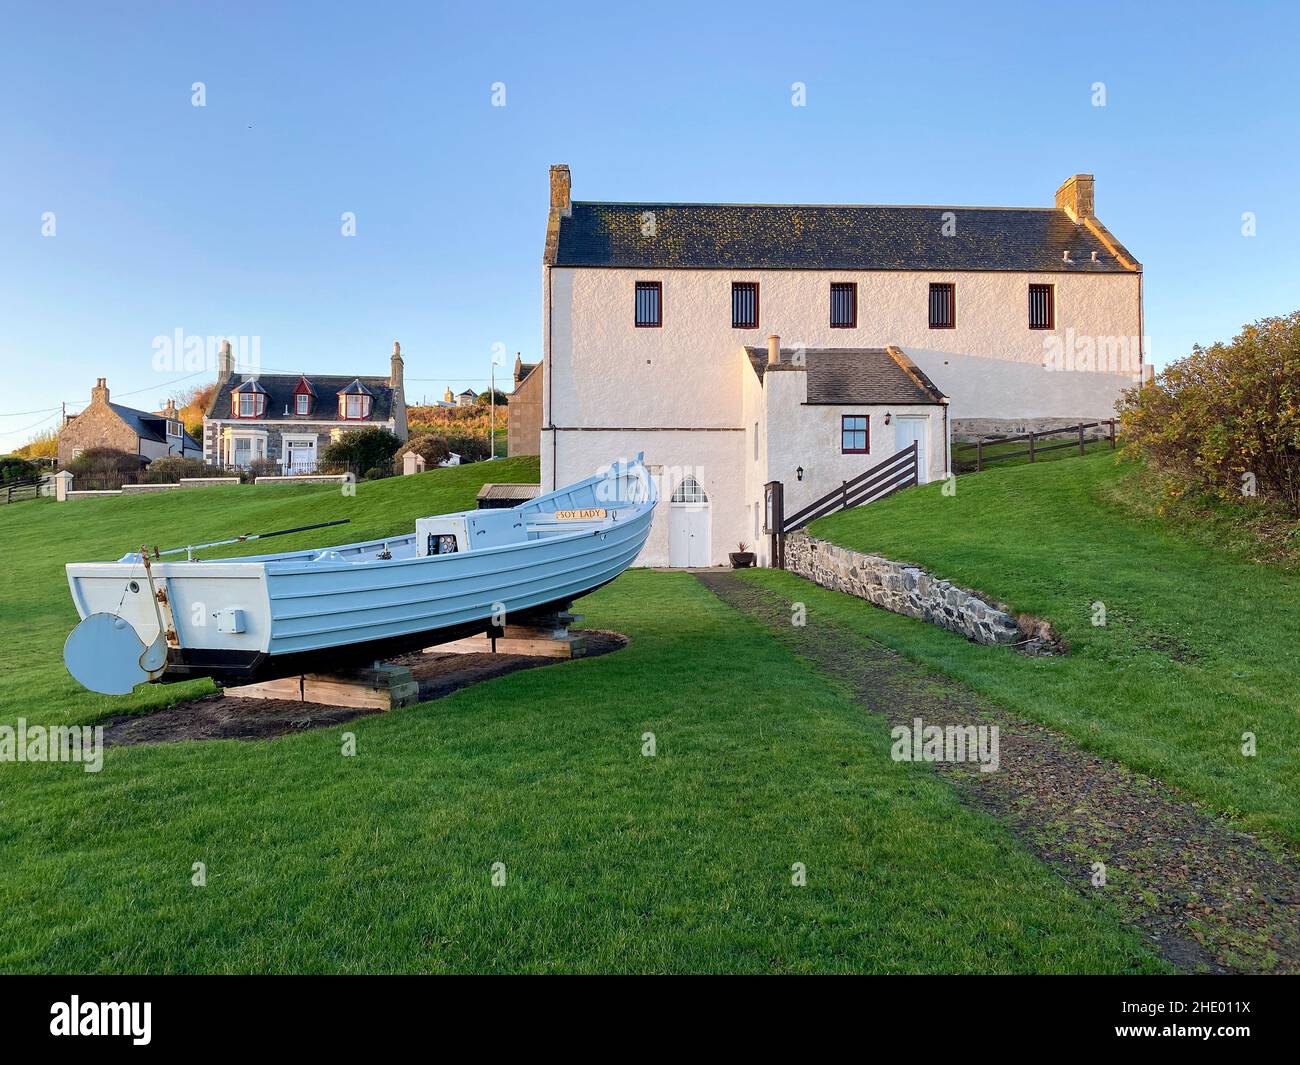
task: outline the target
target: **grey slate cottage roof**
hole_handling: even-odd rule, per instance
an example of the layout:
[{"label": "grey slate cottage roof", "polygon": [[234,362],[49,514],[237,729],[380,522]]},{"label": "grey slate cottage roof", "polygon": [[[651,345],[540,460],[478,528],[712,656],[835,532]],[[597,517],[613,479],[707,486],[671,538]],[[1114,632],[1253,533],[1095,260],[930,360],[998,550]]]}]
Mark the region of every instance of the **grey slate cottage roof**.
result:
[{"label": "grey slate cottage roof", "polygon": [[[108,406],[121,419],[143,440],[170,445],[175,438],[168,438],[166,434],[166,425],[167,419],[164,415],[142,411],[109,401]],[[202,448],[182,428],[182,454],[189,456],[201,456]]]},{"label": "grey slate cottage roof", "polygon": [[[1063,209],[918,206],[833,206],[615,203],[575,201],[570,216],[560,218],[556,266],[648,268],[908,270],[967,270],[1093,273],[1129,272],[1090,229],[1075,223]],[[653,213],[655,236],[643,236],[645,213]],[[944,237],[945,212],[955,215],[955,233]]]},{"label": "grey slate cottage roof", "polygon": [[[209,418],[230,419],[232,392],[254,381],[256,390],[267,394],[266,414],[257,421],[305,422],[314,419],[332,421],[337,419],[337,395],[341,392],[352,394],[368,394],[372,396],[371,415],[364,421],[381,423],[392,418],[393,390],[387,377],[362,377],[317,375],[281,375],[261,374],[256,376],[235,374],[225,380],[214,396],[208,411]],[[293,394],[305,376],[313,394],[313,409],[308,416],[293,415]]]},{"label": "grey slate cottage roof", "polygon": [[[806,369],[806,403],[813,405],[928,405],[942,403],[946,397],[903,351],[896,348],[829,348],[781,349],[782,363],[775,367],[767,365],[767,348],[745,347],[751,363],[761,380],[766,372]],[[802,365],[794,361],[801,351],[804,359]]]}]

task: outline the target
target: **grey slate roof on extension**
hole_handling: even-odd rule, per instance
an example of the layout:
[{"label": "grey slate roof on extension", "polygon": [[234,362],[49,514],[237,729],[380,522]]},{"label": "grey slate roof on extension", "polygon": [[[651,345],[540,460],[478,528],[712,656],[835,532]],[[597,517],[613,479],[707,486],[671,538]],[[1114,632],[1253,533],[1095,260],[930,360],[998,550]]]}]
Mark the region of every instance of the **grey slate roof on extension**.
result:
[{"label": "grey slate roof on extension", "polygon": [[[136,434],[141,439],[157,443],[172,444],[175,438],[168,438],[166,434],[166,418],[161,415],[142,411],[109,401],[108,405]],[[182,430],[182,451],[177,454],[200,455],[203,448]]]},{"label": "grey slate roof on extension", "polygon": [[[897,355],[884,348],[802,348],[806,374],[806,402],[813,405],[938,404],[946,397],[900,350]],[[773,369],[767,366],[766,348],[747,347],[746,351],[755,370],[761,376]],[[800,353],[783,347],[781,370],[796,369],[790,362]]]},{"label": "grey slate roof on extension", "polygon": [[[365,422],[386,422],[392,415],[393,391],[387,378],[307,375],[315,393],[311,412],[308,416],[286,415],[285,410],[294,410],[293,395],[303,375],[279,375],[261,374],[256,377],[257,385],[267,394],[266,415],[256,421],[274,421],[299,422],[316,420],[333,421],[338,419],[337,394],[358,385],[372,395],[371,416]],[[234,374],[221,384],[209,407],[209,417],[229,420],[231,408],[230,394],[247,378],[241,374]]]},{"label": "grey slate roof on extension", "polygon": [[[1077,225],[1059,208],[986,208],[982,207],[739,205],[573,202],[571,215],[560,220],[556,266],[665,268],[1010,271],[1091,273],[1128,272],[1085,225]],[[955,215],[955,233],[943,237],[944,212]],[[643,236],[645,212],[653,212],[655,236]],[[1067,250],[1073,262],[1062,261]]]}]

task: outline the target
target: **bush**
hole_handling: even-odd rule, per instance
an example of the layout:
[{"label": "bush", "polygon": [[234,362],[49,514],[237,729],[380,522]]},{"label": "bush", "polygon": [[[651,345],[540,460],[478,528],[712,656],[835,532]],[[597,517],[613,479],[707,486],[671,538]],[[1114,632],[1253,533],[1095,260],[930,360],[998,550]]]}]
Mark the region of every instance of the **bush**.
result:
[{"label": "bush", "polygon": [[324,449],[321,459],[326,466],[343,469],[359,474],[377,469],[391,468],[392,460],[402,443],[397,436],[385,429],[373,426],[358,430],[346,432]]},{"label": "bush", "polygon": [[156,459],[147,468],[144,475],[146,483],[176,483],[182,478],[194,478],[228,476],[226,472],[219,467],[210,465],[198,458],[173,455]]},{"label": "bush", "polygon": [[86,449],[66,466],[67,470],[74,475],[73,490],[111,490],[119,488],[124,484],[140,483],[145,461],[138,455],[111,448],[100,447]]},{"label": "bush", "polygon": [[35,477],[41,472],[39,466],[20,456],[11,454],[0,456],[0,482],[5,483]]},{"label": "bush", "polygon": [[446,437],[446,443],[449,451],[458,454],[463,462],[474,462],[487,459],[490,455],[490,448],[485,436],[454,435]]},{"label": "bush", "polygon": [[413,435],[399,450],[396,456],[398,460],[407,453],[413,452],[419,455],[425,460],[426,468],[433,469],[448,458],[449,450],[446,438],[443,434],[423,432]]},{"label": "bush", "polygon": [[1293,515],[1300,516],[1300,311],[1284,317],[1267,318],[1248,326],[1229,344],[1217,343],[1208,348],[1194,347],[1192,354],[1169,365],[1152,381],[1127,393],[1120,406],[1126,451],[1143,457],[1170,479],[1176,492],[1203,491],[1228,500],[1257,495],[1280,502]]}]

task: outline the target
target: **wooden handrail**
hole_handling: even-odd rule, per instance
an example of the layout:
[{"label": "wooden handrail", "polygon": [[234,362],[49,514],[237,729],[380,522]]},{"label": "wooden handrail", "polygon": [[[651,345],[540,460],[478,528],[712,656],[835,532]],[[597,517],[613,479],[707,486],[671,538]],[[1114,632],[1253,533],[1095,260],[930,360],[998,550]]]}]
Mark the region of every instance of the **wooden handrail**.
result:
[{"label": "wooden handrail", "polygon": [[[911,445],[829,492],[786,519],[782,529],[782,533],[790,533],[813,521],[839,510],[863,504],[873,497],[879,498],[903,487],[908,487],[919,482],[918,445],[914,440]],[[880,496],[875,495],[881,488],[888,489]]]}]

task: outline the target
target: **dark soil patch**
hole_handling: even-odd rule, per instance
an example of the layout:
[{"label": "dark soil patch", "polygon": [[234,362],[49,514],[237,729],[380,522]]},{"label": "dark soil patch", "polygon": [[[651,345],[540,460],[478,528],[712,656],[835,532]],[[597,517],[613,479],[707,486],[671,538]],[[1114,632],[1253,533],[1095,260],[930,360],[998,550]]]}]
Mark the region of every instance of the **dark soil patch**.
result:
[{"label": "dark soil patch", "polygon": [[[1037,855],[1084,895],[1099,896],[1116,905],[1126,920],[1141,929],[1165,958],[1183,971],[1223,973],[1300,973],[1300,869],[1293,854],[1269,847],[1161,783],[1080,749],[1070,740],[1039,725],[1017,719],[952,678],[906,660],[892,650],[809,614],[805,627],[793,627],[788,599],[722,572],[697,577],[724,601],[758,619],[803,657],[848,686],[865,708],[887,717],[891,724],[909,725],[919,716],[926,726],[997,724],[1000,742],[998,771],[983,773],[973,763],[931,763],[958,788],[964,800],[1002,820]],[[1106,886],[1094,887],[1095,863],[1105,864]]]},{"label": "dark soil patch", "polygon": [[[238,698],[217,694],[143,715],[119,715],[103,720],[106,746],[216,739],[256,740],[279,737],[311,729],[326,728],[357,718],[386,712],[370,708],[339,707],[301,701]],[[441,698],[463,688],[514,672],[557,664],[567,659],[514,654],[417,652],[389,660],[410,670],[420,686],[421,702]],[[598,630],[573,630],[586,638],[586,657],[594,657],[621,649],[629,641],[621,634]]]}]

